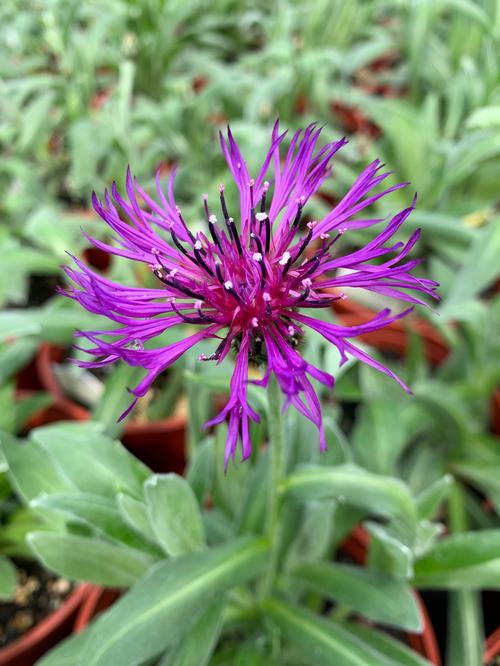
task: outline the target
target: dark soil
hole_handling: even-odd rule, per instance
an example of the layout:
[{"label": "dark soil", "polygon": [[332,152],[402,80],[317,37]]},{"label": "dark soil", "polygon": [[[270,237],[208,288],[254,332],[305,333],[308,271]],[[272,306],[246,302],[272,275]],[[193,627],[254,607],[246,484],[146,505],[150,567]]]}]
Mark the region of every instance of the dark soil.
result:
[{"label": "dark soil", "polygon": [[34,561],[17,561],[18,581],[12,600],[0,603],[0,648],[19,638],[31,629],[42,620],[60,607],[63,602],[73,590],[74,584],[67,579],[47,571]]}]

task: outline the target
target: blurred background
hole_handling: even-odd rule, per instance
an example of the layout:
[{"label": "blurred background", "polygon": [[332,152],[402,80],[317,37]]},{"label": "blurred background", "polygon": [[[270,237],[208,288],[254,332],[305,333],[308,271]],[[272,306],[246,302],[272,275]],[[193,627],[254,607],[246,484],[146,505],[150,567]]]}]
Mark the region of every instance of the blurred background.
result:
[{"label": "blurred background", "polygon": [[[74,330],[96,324],[92,316],[53,294],[69,249],[115,279],[145,283],[151,276],[89,248],[80,227],[100,238],[107,231],[89,207],[92,189],[100,195],[115,179],[122,190],[128,164],[146,189],[153,189],[156,169],[166,178],[177,164],[176,199],[190,225],[202,224],[202,193],[211,192],[228,176],[218,145],[218,130],[229,123],[252,172],[262,162],[275,118],[292,132],[315,120],[324,125],[324,140],[347,136],[350,144],[337,156],[333,174],[307,211],[312,218],[321,216],[344,194],[364,165],[378,157],[395,172],[394,181],[407,180],[412,184],[373,206],[380,217],[403,208],[417,191],[419,204],[402,232],[407,238],[418,226],[424,230],[415,253],[424,259],[420,273],[440,281],[442,301],[434,310],[421,309],[410,321],[364,340],[412,385],[416,398],[411,400],[386,378],[353,363],[338,373],[338,357],[311,341],[311,353],[340,378],[330,410],[336,460],[353,459],[374,471],[403,477],[417,493],[445,473],[453,474],[462,494],[468,525],[473,529],[498,525],[500,505],[500,448],[494,433],[500,431],[500,260],[500,2],[494,0],[330,0],[269,2],[237,0],[3,0],[0,7],[0,304],[0,428],[16,434],[52,420],[94,418],[105,423],[110,434],[121,435],[116,416],[129,400],[123,388],[137,380],[130,368],[118,367],[111,375],[75,374],[75,367],[65,362]],[[206,409],[199,402],[186,425],[184,374],[174,372],[140,408],[126,427],[123,439],[133,452],[153,442],[143,458],[154,466],[182,469],[184,438],[195,438]],[[366,320],[381,302],[355,293],[331,315],[348,324]],[[344,249],[364,243],[374,231],[360,230],[343,239]],[[141,430],[141,425],[160,422],[169,413],[179,419],[169,429]],[[297,427],[306,442],[317,441],[302,422]],[[158,441],[168,444],[170,453],[158,453]],[[166,466],[164,455],[178,456]]]}]

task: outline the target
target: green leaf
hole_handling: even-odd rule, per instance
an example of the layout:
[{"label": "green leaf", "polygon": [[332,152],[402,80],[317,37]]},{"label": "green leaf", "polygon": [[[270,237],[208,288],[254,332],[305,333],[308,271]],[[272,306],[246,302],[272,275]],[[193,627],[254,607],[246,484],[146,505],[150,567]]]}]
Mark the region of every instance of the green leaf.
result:
[{"label": "green leaf", "polygon": [[14,424],[14,431],[17,433],[23,430],[29,420],[33,415],[47,407],[54,401],[51,395],[47,393],[37,391],[25,397],[17,399],[14,405],[14,415],[15,419]]},{"label": "green leaf", "polygon": [[416,509],[408,488],[400,481],[390,477],[376,475],[350,464],[333,467],[306,467],[283,480],[282,489],[286,495],[300,499],[323,499],[332,498],[393,520],[405,541],[411,542],[415,536],[417,524]]},{"label": "green leaf", "polygon": [[125,521],[134,529],[152,542],[156,542],[156,536],[151,525],[148,515],[147,507],[145,503],[135,499],[128,495],[119,492],[116,499],[118,507],[121,514]]},{"label": "green leaf", "polygon": [[304,564],[291,571],[291,576],[320,593],[323,597],[339,601],[355,611],[376,622],[399,628],[417,632],[421,631],[422,625],[418,604],[410,586],[404,582],[395,580],[389,576],[365,568],[343,564],[323,563]]},{"label": "green leaf", "polygon": [[74,634],[60,643],[40,659],[36,662],[36,666],[76,666],[78,661],[79,656],[88,637],[88,630],[78,634]]},{"label": "green leaf", "polygon": [[261,450],[252,470],[251,476],[247,483],[243,486],[241,492],[243,496],[239,513],[236,519],[236,528],[238,534],[260,534],[264,532],[265,526],[265,515],[267,504],[268,476],[270,471],[269,464],[269,449]]},{"label": "green leaf", "polygon": [[459,533],[446,537],[437,543],[430,553],[416,562],[414,584],[424,588],[438,588],[457,589],[500,588],[500,529],[493,529],[473,532]]},{"label": "green leaf", "polygon": [[430,666],[430,662],[425,659],[412,650],[405,644],[395,639],[384,632],[354,622],[350,622],[343,625],[345,629],[361,639],[390,660],[390,663],[396,666]]},{"label": "green leaf", "polygon": [[77,488],[86,492],[114,497],[117,493],[124,491],[138,498],[143,496],[142,484],[151,474],[150,470],[127,451],[120,443],[109,438],[102,432],[103,428],[101,424],[89,422],[90,423],[59,423],[36,429],[31,434],[31,438],[51,454]]},{"label": "green leaf", "polygon": [[33,147],[39,136],[44,129],[48,129],[47,125],[51,125],[50,118],[50,111],[54,101],[55,94],[54,90],[49,89],[35,97],[23,111],[23,121],[21,125],[22,130],[18,139],[18,144],[19,150],[24,151]]},{"label": "green leaf", "polygon": [[405,443],[403,427],[394,428],[394,402],[381,398],[375,398],[366,404],[356,422],[352,440],[357,455],[362,465],[369,470],[381,474],[392,474],[395,463]]},{"label": "green leaf", "polygon": [[365,523],[365,527],[371,536],[370,547],[368,553],[369,566],[379,572],[401,580],[408,580],[413,574],[413,569],[414,555],[410,548],[395,537],[391,530],[383,525],[371,521]]},{"label": "green leaf", "polygon": [[203,549],[205,542],[204,532],[200,509],[196,497],[188,483],[183,477],[172,473],[163,475],[154,475],[147,480],[144,487],[150,521],[157,539],[166,554],[174,557],[196,552]]},{"label": "green leaf", "polygon": [[93,411],[92,418],[105,426],[106,433],[112,437],[118,436],[125,424],[125,420],[118,422],[118,419],[131,402],[131,397],[127,389],[134,386],[138,381],[142,374],[142,370],[123,363],[115,367],[109,378],[106,380],[104,393]]},{"label": "green leaf", "polygon": [[468,118],[465,125],[470,128],[487,128],[500,126],[500,106],[486,106],[474,110]]},{"label": "green leaf", "polygon": [[4,312],[0,314],[0,342],[3,342],[7,340],[29,335],[35,335],[41,331],[41,326],[25,314],[14,312]]},{"label": "green leaf", "polygon": [[453,463],[452,468],[453,472],[458,476],[465,479],[485,493],[499,511],[500,507],[500,477],[498,471],[498,459],[496,460],[468,460],[462,463]]},{"label": "green leaf", "polygon": [[449,619],[447,647],[447,658],[446,662],[448,666],[454,666],[458,663],[462,666],[476,666],[483,662],[484,646],[484,635],[479,592],[464,590],[458,590],[449,593]]},{"label": "green leaf", "polygon": [[304,503],[299,525],[295,531],[293,540],[286,550],[287,566],[291,568],[296,565],[306,562],[317,561],[326,555],[332,540],[333,535],[334,517],[336,505],[333,500],[316,501],[312,500]]},{"label": "green leaf", "polygon": [[128,666],[139,664],[169,648],[175,646],[190,630],[208,604],[236,584],[242,584],[262,573],[267,565],[268,547],[263,539],[242,538],[210,550],[161,562],[139,583],[128,594],[122,598],[91,627],[88,641],[80,654],[79,666],[108,666],[113,663]]},{"label": "green leaf", "polygon": [[313,655],[315,666],[388,666],[388,662],[369,645],[340,626],[317,615],[303,607],[282,601],[276,598],[269,598],[263,602],[263,612],[270,618],[280,631],[284,639],[298,650],[305,659],[310,661]]},{"label": "green leaf", "polygon": [[443,502],[447,498],[450,487],[453,482],[453,478],[450,474],[446,474],[423,490],[416,498],[417,507],[419,518],[429,520],[433,518]]},{"label": "green leaf", "polygon": [[31,502],[32,508],[46,509],[58,512],[68,519],[81,522],[98,532],[99,536],[108,537],[116,541],[141,550],[144,545],[144,541],[136,532],[132,530],[122,517],[114,499],[88,493],[61,493],[39,497]]},{"label": "green leaf", "polygon": [[22,442],[5,433],[1,433],[1,442],[2,450],[9,467],[8,475],[19,496],[27,503],[42,493],[49,494],[76,490],[75,486],[66,476],[55,460],[40,446],[34,442]]},{"label": "green leaf", "polygon": [[40,532],[33,532],[27,535],[28,542],[36,556],[50,569],[61,575],[74,579],[114,587],[128,587],[141,579],[156,560],[147,554],[125,546],[111,543],[95,538],[62,533]]},{"label": "green leaf", "polygon": [[0,555],[0,600],[5,600],[11,597],[15,589],[17,577],[16,569],[12,562],[6,557]]},{"label": "green leaf", "polygon": [[226,600],[223,598],[216,601],[207,609],[185,637],[166,659],[162,660],[159,666],[206,666],[215,648],[216,643],[222,628],[222,622],[223,618],[222,613]]},{"label": "green leaf", "polygon": [[498,260],[500,253],[500,218],[496,217],[489,222],[478,234],[456,275],[442,309],[445,316],[448,308],[472,299],[491,284],[500,274],[500,268]]},{"label": "green leaf", "polygon": [[186,475],[186,478],[200,504],[202,503],[206,495],[210,490],[212,486],[215,460],[214,443],[213,438],[209,437],[199,443],[190,462]]},{"label": "green leaf", "polygon": [[0,353],[0,385],[6,383],[12,376],[29,363],[33,357],[38,346],[37,340],[29,337],[18,339],[12,342],[3,344]]}]

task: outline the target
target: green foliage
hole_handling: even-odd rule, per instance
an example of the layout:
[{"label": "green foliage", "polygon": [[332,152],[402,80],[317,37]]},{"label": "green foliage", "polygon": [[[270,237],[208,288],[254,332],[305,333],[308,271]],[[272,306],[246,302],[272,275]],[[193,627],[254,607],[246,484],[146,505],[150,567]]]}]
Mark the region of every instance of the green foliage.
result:
[{"label": "green foliage", "polygon": [[[498,202],[500,33],[498,3],[487,0],[366,0],[268,3],[239,0],[192,1],[132,0],[84,3],[73,0],[3,0],[0,9],[0,95],[0,189],[0,304],[6,306],[0,315],[0,422],[1,458],[0,597],[9,595],[15,578],[7,556],[32,554],[53,570],[72,578],[131,589],[83,634],[64,643],[40,662],[44,666],[116,664],[255,666],[322,664],[423,666],[425,661],[385,633],[352,621],[354,616],[406,630],[419,630],[420,620],[411,590],[415,586],[450,589],[448,663],[479,664],[484,640],[478,590],[499,585],[500,457],[497,438],[490,433],[489,400],[499,381],[500,299],[490,295],[500,276]],[[339,369],[339,353],[313,335],[306,341],[308,360],[336,376],[335,400],[322,388],[328,454],[319,455],[316,430],[301,415],[286,414],[286,474],[280,486],[278,568],[271,595],[263,599],[259,579],[266,577],[270,558],[264,540],[270,475],[265,390],[249,385],[250,402],[263,419],[252,431],[255,453],[250,461],[223,469],[224,423],[203,440],[202,426],[212,410],[214,394],[228,390],[228,367],[199,369],[194,355],[186,359],[186,388],[180,363],[148,409],[152,419],[168,414],[184,387],[189,401],[189,463],[186,477],[153,474],[115,441],[125,424],[115,422],[130,400],[126,389],[138,381],[141,371],[122,366],[107,375],[90,423],[48,425],[19,440],[31,416],[50,403],[47,394],[17,396],[14,375],[31,360],[42,340],[69,347],[76,329],[103,328],[102,320],[53,295],[67,251],[80,257],[87,246],[80,227],[99,239],[107,232],[88,209],[92,189],[100,193],[115,180],[121,190],[128,163],[149,191],[157,168],[166,177],[179,162],[175,197],[194,230],[202,223],[201,193],[213,191],[228,176],[217,146],[217,130],[229,120],[252,173],[258,169],[276,116],[292,131],[312,121],[321,122],[328,141],[347,133],[351,139],[322,190],[337,200],[368,161],[379,157],[419,194],[419,204],[400,237],[422,227],[422,239],[413,253],[424,260],[419,275],[441,282],[438,316],[421,312],[443,335],[451,354],[439,367],[430,367],[414,339],[406,362],[383,359],[410,383],[415,397],[407,397],[382,376],[351,361]],[[365,567],[336,562],[345,537],[361,521],[369,538]],[[109,278],[148,287],[150,275],[115,258]],[[383,218],[410,200],[412,192],[402,190],[372,206],[373,216]],[[339,241],[340,251],[364,244],[373,232],[359,229]],[[320,220],[330,205],[316,197],[307,213]],[[361,115],[361,128],[352,128],[337,109]],[[459,513],[460,530],[443,537],[444,523],[455,523]],[[85,373],[71,376],[70,384],[84,387]],[[387,300],[374,296],[370,306],[385,306]],[[485,511],[482,495],[489,499],[494,511]],[[26,505],[20,511],[12,492]]]}]

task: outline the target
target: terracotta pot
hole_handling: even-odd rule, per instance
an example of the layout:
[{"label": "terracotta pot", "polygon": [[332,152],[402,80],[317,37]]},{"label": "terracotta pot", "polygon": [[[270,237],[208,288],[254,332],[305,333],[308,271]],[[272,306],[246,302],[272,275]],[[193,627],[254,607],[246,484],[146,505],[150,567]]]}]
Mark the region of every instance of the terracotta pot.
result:
[{"label": "terracotta pot", "polygon": [[349,106],[341,102],[333,101],[330,106],[332,112],[342,128],[350,134],[364,134],[373,139],[379,138],[381,132],[379,127],[369,120],[367,116],[357,108]]},{"label": "terracotta pot", "polygon": [[[402,356],[407,353],[409,344],[409,330],[417,333],[422,339],[425,353],[428,361],[434,364],[439,364],[447,357],[449,350],[442,336],[426,321],[415,318],[408,318],[405,322],[397,321],[382,329],[360,336],[361,340],[382,351],[393,353]],[[348,298],[334,302],[333,309],[345,326],[353,326],[365,323],[375,316],[375,312]]]},{"label": "terracotta pot", "polygon": [[38,391],[43,389],[38,372],[36,362],[36,358],[33,358],[29,363],[16,374],[16,390],[27,391]]},{"label": "terracotta pot", "polygon": [[[441,666],[441,658],[435,633],[425,606],[419,594],[414,592],[421,614],[423,627],[423,631],[421,634],[406,632],[404,634],[409,645],[413,650],[427,659],[435,666]],[[361,526],[357,526],[347,538],[342,545],[342,550],[352,557],[358,564],[366,564],[367,548],[369,541],[369,535]]]},{"label": "terracotta pot", "polygon": [[[76,404],[66,400],[67,401],[58,401],[35,412],[22,427],[21,434],[25,436],[31,429],[59,421],[73,421],[84,420],[88,418],[88,414],[85,409]],[[27,398],[37,392],[35,391],[21,389],[17,389],[15,394],[17,399],[21,400]]]},{"label": "terracotta pot", "polygon": [[500,656],[500,628],[495,631],[486,639],[485,652],[483,660],[483,664],[487,665],[495,658]]},{"label": "terracotta pot", "polygon": [[[126,424],[121,440],[124,445],[130,452],[156,472],[171,472],[182,473],[184,469],[186,460],[185,451],[187,420],[184,415],[174,416],[155,421],[142,423],[131,421]],[[89,411],[69,399],[62,389],[52,369],[52,364],[61,361],[64,356],[64,348],[53,345],[45,344],[40,347],[36,360],[36,367],[43,389],[53,395],[54,403],[49,412],[40,415],[38,419],[49,418],[53,421],[64,420],[87,420],[91,417]]]},{"label": "terracotta pot", "polygon": [[82,251],[82,257],[88,265],[99,270],[100,272],[105,273],[109,270],[111,264],[112,258],[110,254],[99,248],[91,246]]},{"label": "terracotta pot", "polygon": [[76,617],[73,629],[74,633],[81,633],[90,623],[94,617],[111,606],[120,596],[120,591],[112,589],[108,589],[99,587],[94,587],[81,606]]},{"label": "terracotta pot", "polygon": [[491,413],[492,429],[494,433],[500,437],[500,389],[497,389],[494,393],[492,397],[491,404]]},{"label": "terracotta pot", "polygon": [[24,635],[3,648],[0,649],[0,666],[31,666],[46,652],[71,633],[75,619],[81,607],[95,589],[91,584],[83,584],[78,586],[62,604],[59,608],[44,619]]},{"label": "terracotta pot", "polygon": [[[449,353],[446,343],[440,334],[426,321],[410,317],[406,322],[396,321],[383,329],[360,336],[361,340],[381,351],[392,353],[403,356],[407,353],[409,342],[409,331],[413,331],[421,337],[426,357],[431,364],[436,365],[444,361]],[[347,326],[359,325],[370,320],[375,316],[375,312],[349,299],[344,299],[334,303],[333,308],[343,324]],[[491,399],[491,426],[494,433],[500,436],[500,389],[496,389]]]}]

